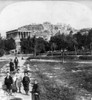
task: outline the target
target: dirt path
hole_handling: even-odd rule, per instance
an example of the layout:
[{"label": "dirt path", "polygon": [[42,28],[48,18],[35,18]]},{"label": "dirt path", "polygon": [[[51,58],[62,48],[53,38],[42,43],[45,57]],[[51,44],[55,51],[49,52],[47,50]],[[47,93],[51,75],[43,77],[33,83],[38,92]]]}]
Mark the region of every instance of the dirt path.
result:
[{"label": "dirt path", "polygon": [[[23,86],[21,90],[22,90],[22,91],[21,95],[20,93],[14,93],[13,96],[7,96],[1,88],[2,88],[2,86],[3,80],[5,76],[1,78],[0,81],[0,100],[33,100],[31,98],[31,94],[30,92],[28,96],[26,95],[25,94],[24,89],[23,91]],[[23,73],[23,66],[26,61],[26,59],[22,60],[21,57],[18,57],[20,69],[20,73],[23,77],[24,74]]]}]

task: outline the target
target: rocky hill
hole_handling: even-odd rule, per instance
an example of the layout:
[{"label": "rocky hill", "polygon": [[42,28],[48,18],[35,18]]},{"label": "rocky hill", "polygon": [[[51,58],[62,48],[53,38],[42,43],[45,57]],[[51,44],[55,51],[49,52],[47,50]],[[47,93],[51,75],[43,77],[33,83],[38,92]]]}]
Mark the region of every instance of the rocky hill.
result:
[{"label": "rocky hill", "polygon": [[31,33],[32,36],[35,35],[38,37],[42,37],[46,39],[48,39],[52,36],[56,34],[60,34],[64,33],[65,34],[69,34],[70,32],[74,33],[78,30],[76,30],[69,25],[63,24],[58,24],[54,25],[48,22],[44,22],[43,24],[36,24],[26,25],[17,29],[19,30],[17,31],[22,32],[27,32]]}]

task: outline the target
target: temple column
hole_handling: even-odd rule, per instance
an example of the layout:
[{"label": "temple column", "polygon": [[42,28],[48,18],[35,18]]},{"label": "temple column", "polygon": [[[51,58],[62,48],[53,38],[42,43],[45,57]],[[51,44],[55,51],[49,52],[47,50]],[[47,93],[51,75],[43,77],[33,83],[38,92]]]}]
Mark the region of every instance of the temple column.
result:
[{"label": "temple column", "polygon": [[30,37],[30,33],[29,31],[29,35]]},{"label": "temple column", "polygon": [[25,39],[26,37],[26,31],[25,33]]},{"label": "temple column", "polygon": [[28,36],[26,37],[29,37],[29,35],[28,31],[27,34]]},{"label": "temple column", "polygon": [[25,39],[26,37],[26,31],[25,33]]},{"label": "temple column", "polygon": [[28,35],[30,38],[30,33],[28,31]]},{"label": "temple column", "polygon": [[25,39],[26,37],[26,31],[25,33]]},{"label": "temple column", "polygon": [[18,31],[18,37],[20,40],[20,33]]},{"label": "temple column", "polygon": [[23,33],[23,39],[24,37],[24,31]]},{"label": "temple column", "polygon": [[25,31],[24,33],[24,39],[25,37]]},{"label": "temple column", "polygon": [[26,39],[27,37],[27,31],[26,33]]},{"label": "temple column", "polygon": [[18,31],[18,37],[20,40],[20,33]]},{"label": "temple column", "polygon": [[29,37],[28,31],[27,34],[28,36],[26,37]]},{"label": "temple column", "polygon": [[28,32],[26,32],[26,38],[28,38]]},{"label": "temple column", "polygon": [[24,33],[24,39],[25,37],[25,31]]},{"label": "temple column", "polygon": [[19,31],[19,36],[21,40],[21,35]]},{"label": "temple column", "polygon": [[26,32],[27,36],[28,39],[28,32]]},{"label": "temple column", "polygon": [[16,32],[16,37],[18,40],[18,32]]},{"label": "temple column", "polygon": [[22,32],[22,38],[24,38],[24,32]]},{"label": "temple column", "polygon": [[21,38],[21,32],[19,32],[20,40]]},{"label": "temple column", "polygon": [[21,31],[21,38],[23,38],[23,33]]},{"label": "temple column", "polygon": [[21,38],[21,32],[19,32],[20,36],[20,40]]}]

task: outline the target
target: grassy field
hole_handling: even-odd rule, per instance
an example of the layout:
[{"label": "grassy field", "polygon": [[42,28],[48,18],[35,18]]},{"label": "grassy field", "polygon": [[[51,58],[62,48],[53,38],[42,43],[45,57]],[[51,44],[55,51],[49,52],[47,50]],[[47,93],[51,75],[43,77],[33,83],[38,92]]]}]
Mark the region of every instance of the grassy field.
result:
[{"label": "grassy field", "polygon": [[10,61],[0,61],[0,69],[6,64]]},{"label": "grassy field", "polygon": [[[83,95],[84,97],[85,93],[87,97],[87,94],[91,94],[92,90],[92,65],[90,64],[84,64],[74,63],[71,61],[72,62],[61,64],[63,63],[49,62],[32,62],[28,61],[24,64],[30,64],[30,68],[31,68],[33,77],[39,81],[40,90],[41,94],[40,96],[41,100],[43,100],[44,97],[44,100],[75,100],[76,97],[79,96],[81,97]],[[80,100],[82,99],[78,99],[76,100]]]},{"label": "grassy field", "polygon": [[[4,76],[3,75],[5,74],[2,74],[2,68],[6,63],[7,65],[8,61],[0,61],[0,77]],[[1,80],[1,78],[0,78],[0,82]]]}]

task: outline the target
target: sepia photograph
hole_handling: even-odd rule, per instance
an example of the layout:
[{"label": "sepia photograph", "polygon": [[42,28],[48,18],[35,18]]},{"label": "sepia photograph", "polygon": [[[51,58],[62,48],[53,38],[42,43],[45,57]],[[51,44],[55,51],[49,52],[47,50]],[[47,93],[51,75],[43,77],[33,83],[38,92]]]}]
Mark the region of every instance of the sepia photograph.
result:
[{"label": "sepia photograph", "polygon": [[92,1],[90,0],[0,0],[0,100],[92,100]]}]

